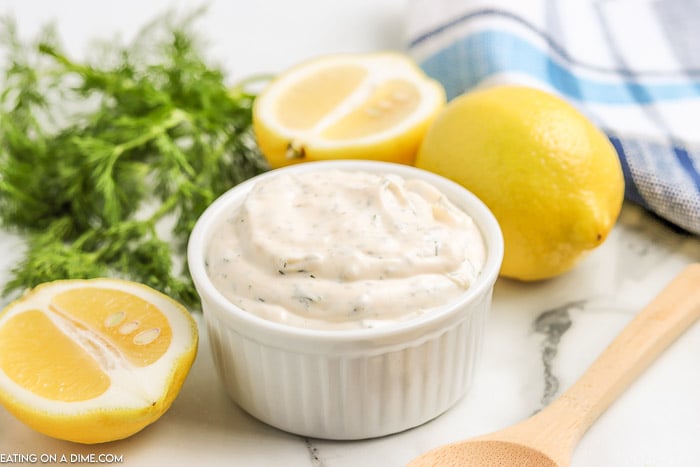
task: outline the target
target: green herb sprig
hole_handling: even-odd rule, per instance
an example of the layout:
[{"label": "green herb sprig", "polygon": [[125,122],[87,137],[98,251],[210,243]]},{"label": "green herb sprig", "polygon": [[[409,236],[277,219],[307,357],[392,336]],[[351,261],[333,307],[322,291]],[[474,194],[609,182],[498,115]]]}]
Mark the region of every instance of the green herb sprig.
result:
[{"label": "green herb sprig", "polygon": [[187,239],[199,215],[216,197],[234,185],[267,169],[251,133],[252,104],[255,96],[241,87],[232,88],[226,84],[223,72],[205,62],[192,26],[200,11],[179,20],[169,14],[149,24],[130,45],[103,47],[100,61],[74,61],[61,51],[55,33],[48,29],[39,40],[25,45],[19,41],[15,23],[7,19],[0,26],[8,64],[0,80],[0,218],[3,226],[27,234],[27,249],[23,260],[12,269],[4,294],[56,279],[99,277],[113,275],[143,282],[194,308],[198,301],[191,281],[182,264]]}]

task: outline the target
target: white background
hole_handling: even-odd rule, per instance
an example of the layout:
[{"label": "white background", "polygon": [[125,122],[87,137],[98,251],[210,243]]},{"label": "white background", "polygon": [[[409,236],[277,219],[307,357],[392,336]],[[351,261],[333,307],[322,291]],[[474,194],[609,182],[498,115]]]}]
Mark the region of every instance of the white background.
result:
[{"label": "white background", "polygon": [[0,0],[0,14],[12,14],[18,21],[21,34],[25,37],[31,37],[45,24],[53,22],[57,25],[67,51],[80,57],[89,52],[90,41],[95,38],[108,39],[116,36],[128,41],[148,21],[167,11],[189,12],[202,5],[208,5],[207,11],[199,21],[199,29],[208,43],[207,54],[226,71],[233,81],[253,74],[276,72],[307,58],[322,54],[341,52],[361,52],[382,49],[403,49],[406,0],[353,0],[331,1],[316,0],[200,1],[168,0],[129,0],[107,1],[71,0],[52,1],[22,0]]}]

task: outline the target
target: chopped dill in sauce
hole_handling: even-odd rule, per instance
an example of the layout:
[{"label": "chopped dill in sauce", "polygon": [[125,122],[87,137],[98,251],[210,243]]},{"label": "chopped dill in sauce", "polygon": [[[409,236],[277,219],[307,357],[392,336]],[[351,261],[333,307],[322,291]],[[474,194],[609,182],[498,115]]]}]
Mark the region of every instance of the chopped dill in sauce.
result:
[{"label": "chopped dill in sauce", "polygon": [[[433,186],[419,180],[406,180],[397,176],[335,170],[278,175],[266,178],[254,186],[240,205],[231,211],[212,239],[207,258],[208,271],[216,287],[234,303],[246,310],[268,319],[296,326],[326,329],[347,329],[372,327],[411,318],[431,310],[464,293],[478,276],[485,259],[484,244],[480,233],[470,217],[453,204]],[[237,279],[246,281],[248,287],[232,292],[227,282]],[[237,261],[225,261],[230,257],[237,257]],[[256,291],[264,291],[264,298]]]}]

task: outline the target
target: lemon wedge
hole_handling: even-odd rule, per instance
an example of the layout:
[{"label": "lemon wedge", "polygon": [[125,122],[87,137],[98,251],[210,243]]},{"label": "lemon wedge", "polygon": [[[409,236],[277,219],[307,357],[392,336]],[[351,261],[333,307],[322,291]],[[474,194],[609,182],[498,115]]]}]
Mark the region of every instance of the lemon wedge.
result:
[{"label": "lemon wedge", "polygon": [[128,437],[155,421],[170,407],[187,375],[196,355],[198,339],[197,327],[189,312],[178,303],[160,293],[141,284],[112,279],[58,281],[38,286],[10,305],[0,315],[0,402],[11,413],[30,427],[49,436],[81,443],[100,443]]},{"label": "lemon wedge", "polygon": [[398,53],[385,52],[369,54],[344,54],[321,57],[298,65],[282,73],[264,89],[256,99],[253,110],[253,127],[261,150],[273,168],[304,161],[335,159],[369,159],[412,164],[419,145],[429,125],[446,102],[444,89],[438,82],[427,77],[410,58]]}]

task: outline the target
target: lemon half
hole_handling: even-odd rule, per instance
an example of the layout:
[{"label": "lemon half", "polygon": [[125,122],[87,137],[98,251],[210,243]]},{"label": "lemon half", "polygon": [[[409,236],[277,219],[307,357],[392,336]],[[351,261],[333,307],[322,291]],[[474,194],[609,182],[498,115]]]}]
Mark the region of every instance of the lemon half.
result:
[{"label": "lemon half", "polygon": [[154,422],[170,407],[187,375],[196,355],[198,339],[197,327],[189,312],[175,301],[141,284],[113,279],[59,281],[40,285],[7,307],[0,315],[0,402],[21,421],[38,431],[52,437],[83,443],[100,443],[128,437]]},{"label": "lemon half", "polygon": [[412,164],[425,131],[445,102],[445,90],[438,82],[427,77],[410,58],[398,53],[346,54],[321,57],[301,64],[284,72],[264,89],[256,99],[253,111],[253,125],[260,149],[273,168],[304,161],[334,159],[370,159]]}]

